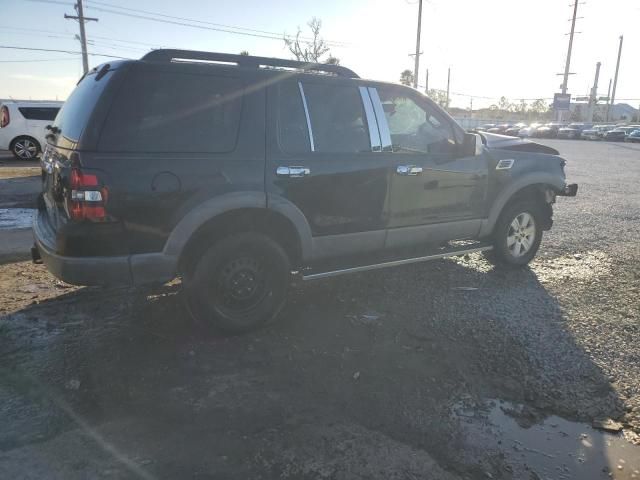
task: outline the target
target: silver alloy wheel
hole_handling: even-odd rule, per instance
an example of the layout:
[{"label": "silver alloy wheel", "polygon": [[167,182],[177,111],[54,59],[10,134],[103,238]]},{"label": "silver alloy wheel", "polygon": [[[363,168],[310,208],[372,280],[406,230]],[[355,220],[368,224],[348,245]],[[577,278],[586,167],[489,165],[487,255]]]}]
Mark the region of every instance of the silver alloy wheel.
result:
[{"label": "silver alloy wheel", "polygon": [[534,219],[532,215],[526,212],[522,212],[516,216],[509,226],[509,230],[507,234],[507,247],[510,253],[514,258],[518,258],[528,253],[531,249],[534,243],[536,234],[536,227]]},{"label": "silver alloy wheel", "polygon": [[29,139],[24,138],[17,141],[14,145],[13,149],[15,153],[19,158],[24,159],[30,159],[36,156],[38,149],[37,145]]}]

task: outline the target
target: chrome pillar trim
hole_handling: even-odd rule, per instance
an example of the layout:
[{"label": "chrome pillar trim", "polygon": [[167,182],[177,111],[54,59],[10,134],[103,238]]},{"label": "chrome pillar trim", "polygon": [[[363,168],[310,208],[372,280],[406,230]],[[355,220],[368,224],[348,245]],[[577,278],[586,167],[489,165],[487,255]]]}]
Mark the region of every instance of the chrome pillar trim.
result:
[{"label": "chrome pillar trim", "polygon": [[382,150],[380,136],[373,107],[367,88],[364,86],[360,86],[359,90],[364,108],[370,137],[371,150],[375,152],[379,152]]},{"label": "chrome pillar trim", "polygon": [[303,105],[306,118],[311,151],[314,152],[315,150],[313,135],[309,112],[303,87],[301,82],[298,82],[298,85]]},{"label": "chrome pillar trim", "polygon": [[384,111],[381,101],[376,88],[370,86],[368,89],[377,121],[381,141],[382,151],[392,151],[392,142],[390,132]]}]

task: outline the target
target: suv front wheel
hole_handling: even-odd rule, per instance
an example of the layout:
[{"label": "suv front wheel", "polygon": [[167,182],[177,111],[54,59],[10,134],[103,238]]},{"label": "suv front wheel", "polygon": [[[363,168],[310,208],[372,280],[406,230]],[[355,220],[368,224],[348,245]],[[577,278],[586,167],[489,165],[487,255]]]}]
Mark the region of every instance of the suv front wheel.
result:
[{"label": "suv front wheel", "polygon": [[199,324],[231,333],[241,333],[258,328],[273,320],[284,304],[290,280],[290,263],[287,255],[279,244],[264,234],[251,232],[233,235],[222,239],[209,248],[197,263],[192,275],[186,279],[186,294],[189,310]]},{"label": "suv front wheel", "polygon": [[491,251],[486,252],[485,257],[493,264],[506,266],[517,267],[526,265],[534,258],[539,248],[542,237],[543,214],[541,209],[535,202],[527,201],[522,201],[506,207],[501,214],[495,226],[492,239],[493,247]]}]

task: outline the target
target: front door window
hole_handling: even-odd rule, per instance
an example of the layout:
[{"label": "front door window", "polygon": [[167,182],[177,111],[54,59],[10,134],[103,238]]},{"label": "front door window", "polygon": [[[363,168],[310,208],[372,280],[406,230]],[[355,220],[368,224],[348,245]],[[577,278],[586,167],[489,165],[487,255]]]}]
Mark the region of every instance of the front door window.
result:
[{"label": "front door window", "polygon": [[426,103],[418,103],[401,91],[391,88],[379,87],[378,91],[390,132],[394,152],[410,154],[454,154],[456,150],[456,138],[455,133],[449,121],[439,112]]}]

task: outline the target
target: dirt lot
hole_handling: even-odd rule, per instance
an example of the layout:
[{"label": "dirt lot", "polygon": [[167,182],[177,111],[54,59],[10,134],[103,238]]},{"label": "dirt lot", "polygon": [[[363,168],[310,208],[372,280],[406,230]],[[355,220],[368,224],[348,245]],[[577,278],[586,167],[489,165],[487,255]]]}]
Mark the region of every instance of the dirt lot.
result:
[{"label": "dirt lot", "polygon": [[[548,140],[568,159],[568,176],[581,185],[577,199],[558,199],[554,229],[545,236],[540,255],[530,269],[506,272],[493,270],[479,255],[298,285],[278,324],[254,334],[230,338],[212,336],[195,328],[184,308],[178,282],[154,293],[138,290],[71,287],[55,280],[43,267],[23,262],[0,266],[0,478],[22,478],[391,479],[640,479],[640,433],[640,190],[640,145]],[[611,430],[624,429],[616,436],[591,427],[606,420]]]}]

